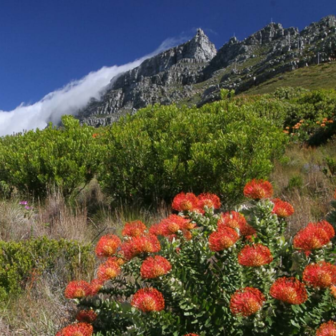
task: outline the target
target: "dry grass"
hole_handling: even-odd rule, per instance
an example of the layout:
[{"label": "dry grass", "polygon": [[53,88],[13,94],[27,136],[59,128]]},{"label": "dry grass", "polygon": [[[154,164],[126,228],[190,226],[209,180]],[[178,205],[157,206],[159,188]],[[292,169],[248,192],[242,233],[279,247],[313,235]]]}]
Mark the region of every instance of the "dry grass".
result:
[{"label": "dry grass", "polygon": [[281,162],[276,162],[274,170],[271,177],[275,190],[277,196],[291,203],[294,207],[295,213],[289,220],[289,227],[288,231],[291,236],[299,230],[309,222],[322,220],[330,209],[330,202],[333,197],[336,185],[336,177],[331,175],[328,170],[324,160],[327,154],[336,157],[336,149],[335,144],[331,143],[324,147],[314,148],[302,148],[295,146],[288,148]]}]

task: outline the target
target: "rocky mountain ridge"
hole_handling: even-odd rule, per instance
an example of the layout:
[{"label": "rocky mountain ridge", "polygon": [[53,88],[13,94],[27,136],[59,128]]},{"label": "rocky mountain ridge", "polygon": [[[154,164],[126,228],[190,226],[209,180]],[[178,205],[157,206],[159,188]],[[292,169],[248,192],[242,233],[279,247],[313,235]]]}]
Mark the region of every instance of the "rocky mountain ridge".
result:
[{"label": "rocky mountain ridge", "polygon": [[313,23],[300,32],[296,27],[285,28],[279,23],[271,23],[242,41],[232,38],[217,51],[215,47],[202,30],[198,29],[194,38],[183,44],[165,51],[144,61],[140,66],[124,73],[113,79],[103,92],[100,100],[93,100],[83,109],[79,112],[78,117],[82,122],[95,126],[110,124],[126,113],[134,113],[139,109],[151,104],[195,104],[200,105],[220,98],[220,89],[233,89],[237,92],[242,92],[279,74],[309,65],[336,59],[336,17],[331,15],[324,18],[317,23]]}]

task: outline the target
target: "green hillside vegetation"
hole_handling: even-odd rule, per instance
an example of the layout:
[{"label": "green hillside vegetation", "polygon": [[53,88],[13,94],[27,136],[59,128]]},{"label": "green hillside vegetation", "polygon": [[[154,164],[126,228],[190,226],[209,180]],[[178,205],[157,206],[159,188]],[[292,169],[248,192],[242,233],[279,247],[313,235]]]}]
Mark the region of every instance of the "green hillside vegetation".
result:
[{"label": "green hillside vegetation", "polygon": [[278,75],[273,78],[247,90],[243,94],[253,95],[258,94],[272,93],[277,89],[281,87],[301,87],[312,90],[321,89],[336,89],[336,62],[333,62],[327,63],[323,63],[319,65],[311,65],[308,67],[300,68],[296,70]]},{"label": "green hillside vegetation", "polygon": [[[102,263],[102,259],[93,260],[94,246],[101,236],[109,234],[121,235],[125,223],[141,219],[148,228],[170,215],[173,197],[180,192],[192,192],[198,195],[205,192],[217,194],[221,200],[221,211],[240,210],[260,234],[257,238],[242,238],[230,253],[253,243],[268,245],[275,258],[283,257],[283,265],[272,264],[280,275],[290,274],[301,278],[303,268],[309,261],[292,249],[291,238],[310,222],[320,221],[327,216],[335,227],[335,201],[331,205],[336,186],[336,91],[331,89],[308,90],[304,85],[283,87],[265,94],[233,96],[232,92],[222,91],[222,100],[200,107],[150,106],[109,126],[97,129],[82,125],[72,117],[63,117],[61,129],[53,127],[0,138],[0,252],[0,297],[3,303],[0,309],[0,334],[8,336],[18,331],[25,335],[52,335],[75,320],[77,310],[74,304],[64,298],[64,290],[69,280],[84,280],[90,282],[96,275],[93,267]],[[103,311],[105,327],[96,327],[97,335],[120,335],[125,326],[130,333],[135,324],[144,335],[179,335],[188,332],[218,335],[226,329],[236,336],[253,329],[253,336],[262,331],[272,333],[275,329],[290,335],[304,333],[314,335],[322,321],[331,319],[330,302],[335,299],[325,291],[322,301],[307,301],[306,306],[296,305],[291,307],[271,301],[267,302],[268,312],[278,308],[279,317],[271,315],[266,321],[262,312],[254,317],[232,317],[228,303],[233,292],[243,283],[268,291],[272,280],[241,268],[228,253],[219,254],[208,249],[208,236],[215,232],[217,215],[210,213],[205,216],[198,214],[192,217],[200,229],[183,231],[173,244],[160,238],[161,254],[179,267],[172,276],[186,283],[186,295],[176,285],[173,293],[155,279],[148,282],[164,293],[167,306],[174,307],[169,311],[147,315],[130,309],[127,301],[120,305],[104,302],[96,312]],[[244,186],[253,179],[267,179],[273,184],[274,196],[290,203],[296,211],[287,220],[274,217],[271,200],[259,202],[249,201],[244,196]],[[125,277],[118,278],[129,295],[141,287],[143,279],[134,286],[125,282],[138,276],[142,256],[124,266]],[[332,249],[312,253],[312,260],[332,261]],[[333,67],[332,63],[308,68],[314,70],[332,81],[325,72]],[[223,280],[229,288],[220,305],[214,303],[221,294]],[[213,268],[205,270],[207,259],[214,261]],[[112,319],[108,316],[110,309],[119,309]],[[90,300],[82,305],[97,308]],[[224,278],[220,282],[214,281],[213,275]],[[286,74],[293,76],[306,68]],[[188,300],[173,300],[185,295]],[[192,241],[183,236],[191,233]],[[292,268],[288,268],[291,260],[295,260]],[[104,293],[110,295],[112,287]],[[182,248],[179,255],[176,248]]]}]

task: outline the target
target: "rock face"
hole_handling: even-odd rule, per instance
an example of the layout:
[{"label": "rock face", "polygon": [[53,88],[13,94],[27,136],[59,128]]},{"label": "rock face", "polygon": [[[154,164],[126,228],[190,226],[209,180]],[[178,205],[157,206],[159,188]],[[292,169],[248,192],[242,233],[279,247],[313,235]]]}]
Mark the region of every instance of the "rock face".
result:
[{"label": "rock face", "polygon": [[195,104],[199,105],[218,99],[222,88],[235,90],[241,92],[261,83],[281,73],[314,63],[330,61],[336,58],[336,16],[328,16],[316,23],[311,24],[300,32],[297,28],[284,28],[280,23],[271,23],[242,41],[232,38],[217,51],[215,47],[200,28],[194,38],[183,44],[168,50],[146,60],[138,67],[122,74],[118,77],[113,79],[105,89],[100,101],[92,99],[88,105],[78,113],[78,119],[93,126],[98,126],[110,124],[126,113],[134,113],[139,109],[154,103],[167,104],[175,103],[182,104]]}]

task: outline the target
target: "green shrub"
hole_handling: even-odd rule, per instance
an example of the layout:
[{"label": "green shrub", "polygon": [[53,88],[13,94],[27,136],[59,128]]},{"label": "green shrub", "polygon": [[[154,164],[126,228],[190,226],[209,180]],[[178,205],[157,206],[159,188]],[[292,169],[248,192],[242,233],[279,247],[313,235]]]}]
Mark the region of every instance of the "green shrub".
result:
[{"label": "green shrub", "polygon": [[112,125],[107,135],[101,139],[106,147],[102,168],[98,179],[102,182],[105,191],[120,199],[130,200],[140,198],[150,201],[161,199],[170,200],[178,191],[185,190],[200,192],[207,190],[219,194],[225,202],[236,202],[241,196],[242,189],[247,180],[255,176],[259,178],[267,177],[271,171],[273,158],[283,152],[285,138],[281,130],[265,118],[257,116],[248,106],[239,106],[233,102],[227,100],[206,105],[201,108],[193,108],[170,106],[160,106],[148,107],[140,111],[133,117],[126,118]]},{"label": "green shrub", "polygon": [[68,279],[75,278],[87,274],[86,270],[94,265],[94,258],[91,252],[91,245],[83,245],[76,242],[61,240],[50,240],[46,238],[39,238],[41,239],[30,240],[19,242],[10,242],[0,241],[0,299],[4,298],[9,294],[19,293],[24,287],[27,281],[32,275],[32,273],[53,272],[59,272],[55,267],[63,267],[62,273],[67,275]]},{"label": "green shrub", "polygon": [[91,180],[95,173],[99,164],[99,146],[96,140],[93,136],[94,128],[87,126],[80,126],[79,121],[69,116],[64,116],[62,120],[64,127],[60,129],[53,128],[52,125],[43,130],[30,131],[25,133],[12,136],[7,136],[0,139],[0,181],[4,181],[7,185],[16,187],[19,191],[32,193],[35,197],[43,197],[46,193],[49,187],[57,187],[62,190],[64,195],[68,195],[72,193],[74,189],[82,184],[87,183]]}]

